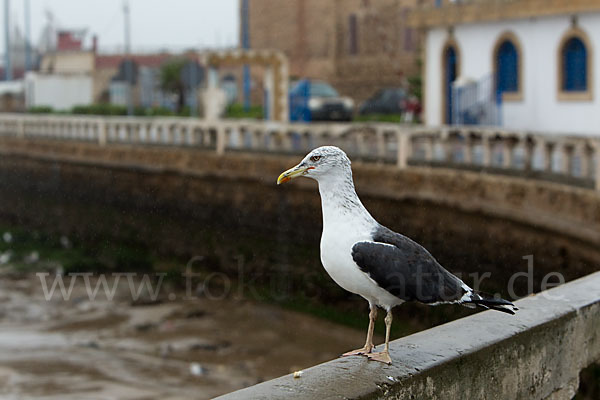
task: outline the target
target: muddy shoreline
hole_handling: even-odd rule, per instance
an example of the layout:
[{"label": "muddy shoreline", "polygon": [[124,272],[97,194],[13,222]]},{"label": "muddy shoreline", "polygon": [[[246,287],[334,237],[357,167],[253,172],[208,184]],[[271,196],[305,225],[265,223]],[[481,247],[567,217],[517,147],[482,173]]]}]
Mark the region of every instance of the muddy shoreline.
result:
[{"label": "muddy shoreline", "polygon": [[0,316],[0,396],[4,399],[38,398],[51,399],[95,399],[108,398],[131,399],[186,399],[191,398],[206,399],[323,362],[361,344],[364,339],[362,331],[337,325],[321,319],[248,300],[221,299],[217,301],[207,299],[146,302],[132,302],[126,285],[119,285],[114,298],[109,302],[101,295],[90,301],[84,285],[75,285],[69,301],[62,300],[60,291],[47,302],[37,275],[5,273],[0,278],[0,296],[3,306]]}]

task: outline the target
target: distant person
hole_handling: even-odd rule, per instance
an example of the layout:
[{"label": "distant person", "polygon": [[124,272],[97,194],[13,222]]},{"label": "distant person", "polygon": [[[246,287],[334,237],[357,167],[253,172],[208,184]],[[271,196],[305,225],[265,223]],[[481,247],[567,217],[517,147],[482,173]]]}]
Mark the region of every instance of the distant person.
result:
[{"label": "distant person", "polygon": [[421,106],[418,98],[414,95],[410,95],[405,103],[406,105],[405,110],[404,122],[412,123],[416,116],[418,116],[421,110]]}]

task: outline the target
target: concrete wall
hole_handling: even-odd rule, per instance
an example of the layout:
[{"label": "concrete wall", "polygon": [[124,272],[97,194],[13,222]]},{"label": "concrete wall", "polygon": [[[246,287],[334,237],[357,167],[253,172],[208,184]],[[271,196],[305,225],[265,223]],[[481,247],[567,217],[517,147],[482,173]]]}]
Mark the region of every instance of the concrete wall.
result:
[{"label": "concrete wall", "polygon": [[[2,219],[38,229],[53,230],[85,240],[103,235],[117,241],[142,243],[154,252],[165,255],[191,256],[206,253],[219,259],[215,267],[225,269],[237,266],[230,254],[248,253],[244,240],[259,242],[260,255],[249,265],[257,271],[267,271],[270,267],[256,259],[286,259],[293,264],[299,262],[298,274],[318,272],[330,284],[319,265],[318,250],[321,222],[320,202],[314,182],[302,179],[280,188],[274,184],[279,173],[297,162],[299,157],[235,153],[218,156],[212,152],[189,148],[112,144],[103,148],[92,143],[9,139],[0,140],[0,185],[3,195]],[[545,182],[436,168],[409,168],[402,171],[390,166],[354,162],[353,167],[358,192],[375,217],[383,223],[421,242],[449,269],[465,274],[488,270],[498,279],[486,281],[486,289],[506,291],[506,283],[513,272],[526,270],[527,265],[522,256],[535,256],[535,289],[546,272],[559,271],[569,280],[596,270],[600,259],[600,196],[594,191]],[[164,217],[169,219],[168,229],[152,229],[151,221],[163,226]],[[103,211],[89,214],[91,209]]]},{"label": "concrete wall", "polygon": [[579,372],[592,363],[600,360],[600,272],[515,303],[521,310],[514,316],[488,311],[393,341],[390,345],[390,353],[394,364],[390,366],[369,362],[363,357],[340,358],[305,370],[299,379],[289,375],[217,398],[223,400],[252,399],[419,399],[435,400],[442,399],[533,400],[540,399],[565,400],[573,398],[579,385]]},{"label": "concrete wall", "polygon": [[50,52],[41,59],[40,72],[44,73],[63,74],[90,74],[94,71],[95,54],[94,52],[76,51],[67,51]]},{"label": "concrete wall", "polygon": [[[453,26],[453,37],[459,49],[460,77],[478,80],[493,73],[493,51],[497,41],[503,33],[512,32],[520,42],[522,55],[522,100],[514,101],[505,101],[503,105],[503,126],[508,128],[550,132],[570,132],[600,134],[600,115],[596,112],[600,107],[600,80],[597,73],[600,62],[600,12],[578,15],[578,27],[588,35],[592,46],[588,50],[588,56],[592,58],[590,80],[592,100],[568,101],[560,100],[558,94],[558,57],[559,45],[563,36],[571,27],[571,15],[472,23]],[[438,27],[430,30],[427,34],[425,50],[426,57],[425,76],[426,83],[425,102],[425,122],[430,125],[441,125],[443,116],[442,73],[443,64],[442,55],[444,46],[450,37],[446,27]]]}]

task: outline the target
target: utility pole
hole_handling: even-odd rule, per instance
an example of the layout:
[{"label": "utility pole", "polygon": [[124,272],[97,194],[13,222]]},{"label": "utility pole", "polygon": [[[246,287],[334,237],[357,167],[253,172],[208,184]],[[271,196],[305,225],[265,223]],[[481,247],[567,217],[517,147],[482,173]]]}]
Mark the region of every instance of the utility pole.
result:
[{"label": "utility pole", "polygon": [[[247,51],[250,47],[249,24],[249,0],[242,0],[242,16],[241,14],[242,22],[242,48]],[[250,89],[251,84],[250,69],[249,65],[245,64],[243,67],[243,85],[244,107],[245,110],[248,111],[250,107],[251,102],[250,97]]]},{"label": "utility pole", "polygon": [[12,68],[11,59],[10,36],[10,0],[5,0],[4,3],[5,8],[4,12],[5,36],[5,80],[8,81],[12,80]]},{"label": "utility pole", "polygon": [[192,57],[190,65],[190,74],[189,78],[190,82],[190,100],[189,104],[190,110],[190,117],[197,117],[197,55],[194,50]]},{"label": "utility pole", "polygon": [[133,60],[131,56],[131,42],[130,19],[130,13],[129,0],[124,0],[123,6],[124,18],[124,27],[125,49],[125,74],[127,91],[127,112],[129,116],[133,115]]},{"label": "utility pole", "polygon": [[25,72],[30,71],[32,67],[30,37],[31,39],[30,30],[30,0],[25,0],[24,4],[25,28]]}]

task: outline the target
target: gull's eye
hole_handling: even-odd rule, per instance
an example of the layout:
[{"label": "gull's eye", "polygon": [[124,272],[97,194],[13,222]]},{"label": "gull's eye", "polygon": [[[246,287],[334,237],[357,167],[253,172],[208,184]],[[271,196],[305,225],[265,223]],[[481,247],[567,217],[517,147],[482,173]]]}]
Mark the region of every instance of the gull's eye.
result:
[{"label": "gull's eye", "polygon": [[321,158],[321,156],[313,156],[309,159],[313,162],[316,162],[320,160]]}]

